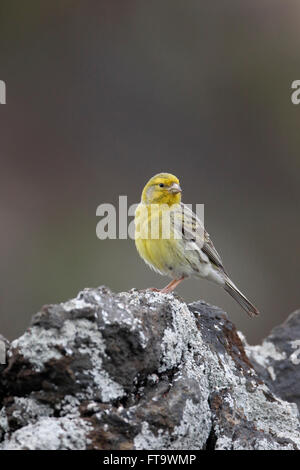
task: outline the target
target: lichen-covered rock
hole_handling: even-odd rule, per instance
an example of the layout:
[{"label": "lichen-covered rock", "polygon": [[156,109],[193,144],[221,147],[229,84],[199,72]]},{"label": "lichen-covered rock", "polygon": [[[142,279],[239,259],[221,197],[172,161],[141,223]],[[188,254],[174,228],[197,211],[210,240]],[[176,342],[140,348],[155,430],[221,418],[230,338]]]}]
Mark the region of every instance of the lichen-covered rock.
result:
[{"label": "lichen-covered rock", "polygon": [[300,310],[295,311],[297,312],[292,313],[282,325],[275,327],[267,338],[263,341],[262,345],[252,346],[246,346],[247,353],[255,368],[261,377],[273,392],[285,400],[297,404],[300,412]]},{"label": "lichen-covered rock", "polygon": [[4,442],[2,449],[7,450],[63,450],[67,449],[78,450],[85,450],[90,441],[88,435],[90,428],[88,422],[79,418],[60,417],[58,418],[45,418],[41,417],[35,424],[30,424],[19,429],[12,434],[10,438]]},{"label": "lichen-covered rock", "polygon": [[[275,337],[269,341],[268,359],[260,359],[262,355],[257,347],[249,347],[222,310],[202,302],[187,305],[175,295],[133,290],[128,293],[114,294],[105,288],[83,290],[77,298],[62,304],[45,306],[34,318],[29,329],[9,346],[7,366],[0,373],[0,449],[186,449],[300,449],[300,430],[297,406],[284,399],[267,376],[269,367],[273,367],[275,375],[281,375],[270,361],[289,353],[285,348],[282,333],[282,345],[277,346]],[[300,336],[285,341],[298,341]],[[297,353],[292,364],[297,365]]]}]

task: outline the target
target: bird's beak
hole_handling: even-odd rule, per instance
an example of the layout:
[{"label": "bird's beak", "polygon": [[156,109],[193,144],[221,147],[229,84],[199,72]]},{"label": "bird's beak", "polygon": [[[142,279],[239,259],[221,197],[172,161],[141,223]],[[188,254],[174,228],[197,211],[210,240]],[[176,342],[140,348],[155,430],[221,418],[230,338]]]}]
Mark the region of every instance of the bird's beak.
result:
[{"label": "bird's beak", "polygon": [[180,193],[182,192],[181,188],[178,183],[173,183],[168,190],[170,193],[175,194]]}]

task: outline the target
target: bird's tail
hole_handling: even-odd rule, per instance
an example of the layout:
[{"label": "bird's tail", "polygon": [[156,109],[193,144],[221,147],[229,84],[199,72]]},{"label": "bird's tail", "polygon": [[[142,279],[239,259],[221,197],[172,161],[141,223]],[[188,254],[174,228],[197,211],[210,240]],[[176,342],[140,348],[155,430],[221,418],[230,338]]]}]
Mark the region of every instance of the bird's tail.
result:
[{"label": "bird's tail", "polygon": [[233,297],[246,312],[250,317],[254,317],[258,315],[260,313],[259,312],[256,307],[252,304],[251,303],[234,284],[227,276],[225,280],[225,285],[224,287],[226,291],[227,292]]}]

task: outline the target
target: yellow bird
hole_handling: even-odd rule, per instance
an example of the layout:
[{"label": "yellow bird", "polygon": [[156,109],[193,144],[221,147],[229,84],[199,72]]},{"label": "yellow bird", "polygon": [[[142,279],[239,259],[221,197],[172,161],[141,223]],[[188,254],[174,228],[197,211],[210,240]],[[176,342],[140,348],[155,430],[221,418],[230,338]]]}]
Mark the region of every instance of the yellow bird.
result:
[{"label": "yellow bird", "polygon": [[181,201],[181,190],[178,178],[170,173],[160,173],[151,178],[143,189],[141,201],[135,212],[135,242],[137,250],[144,261],[153,269],[160,274],[170,276],[173,280],[159,292],[166,293],[173,291],[182,280],[191,276],[207,279],[223,287],[240,305],[251,317],[260,314],[256,308],[242,293],[231,280],[226,272],[222,261],[200,219],[185,205]]}]

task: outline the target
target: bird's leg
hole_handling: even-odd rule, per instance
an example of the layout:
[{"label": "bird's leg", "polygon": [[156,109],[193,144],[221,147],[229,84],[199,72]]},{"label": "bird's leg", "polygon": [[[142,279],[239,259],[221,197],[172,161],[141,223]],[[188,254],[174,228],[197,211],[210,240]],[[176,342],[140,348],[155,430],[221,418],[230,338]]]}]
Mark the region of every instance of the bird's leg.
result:
[{"label": "bird's leg", "polygon": [[162,289],[161,290],[160,292],[163,293],[167,293],[171,292],[184,280],[184,276],[183,275],[180,279],[176,280],[177,279],[172,280],[169,284]]},{"label": "bird's leg", "polygon": [[173,285],[176,281],[176,279],[173,279],[169,284],[159,291],[163,293],[171,292],[173,290],[172,287]]}]

